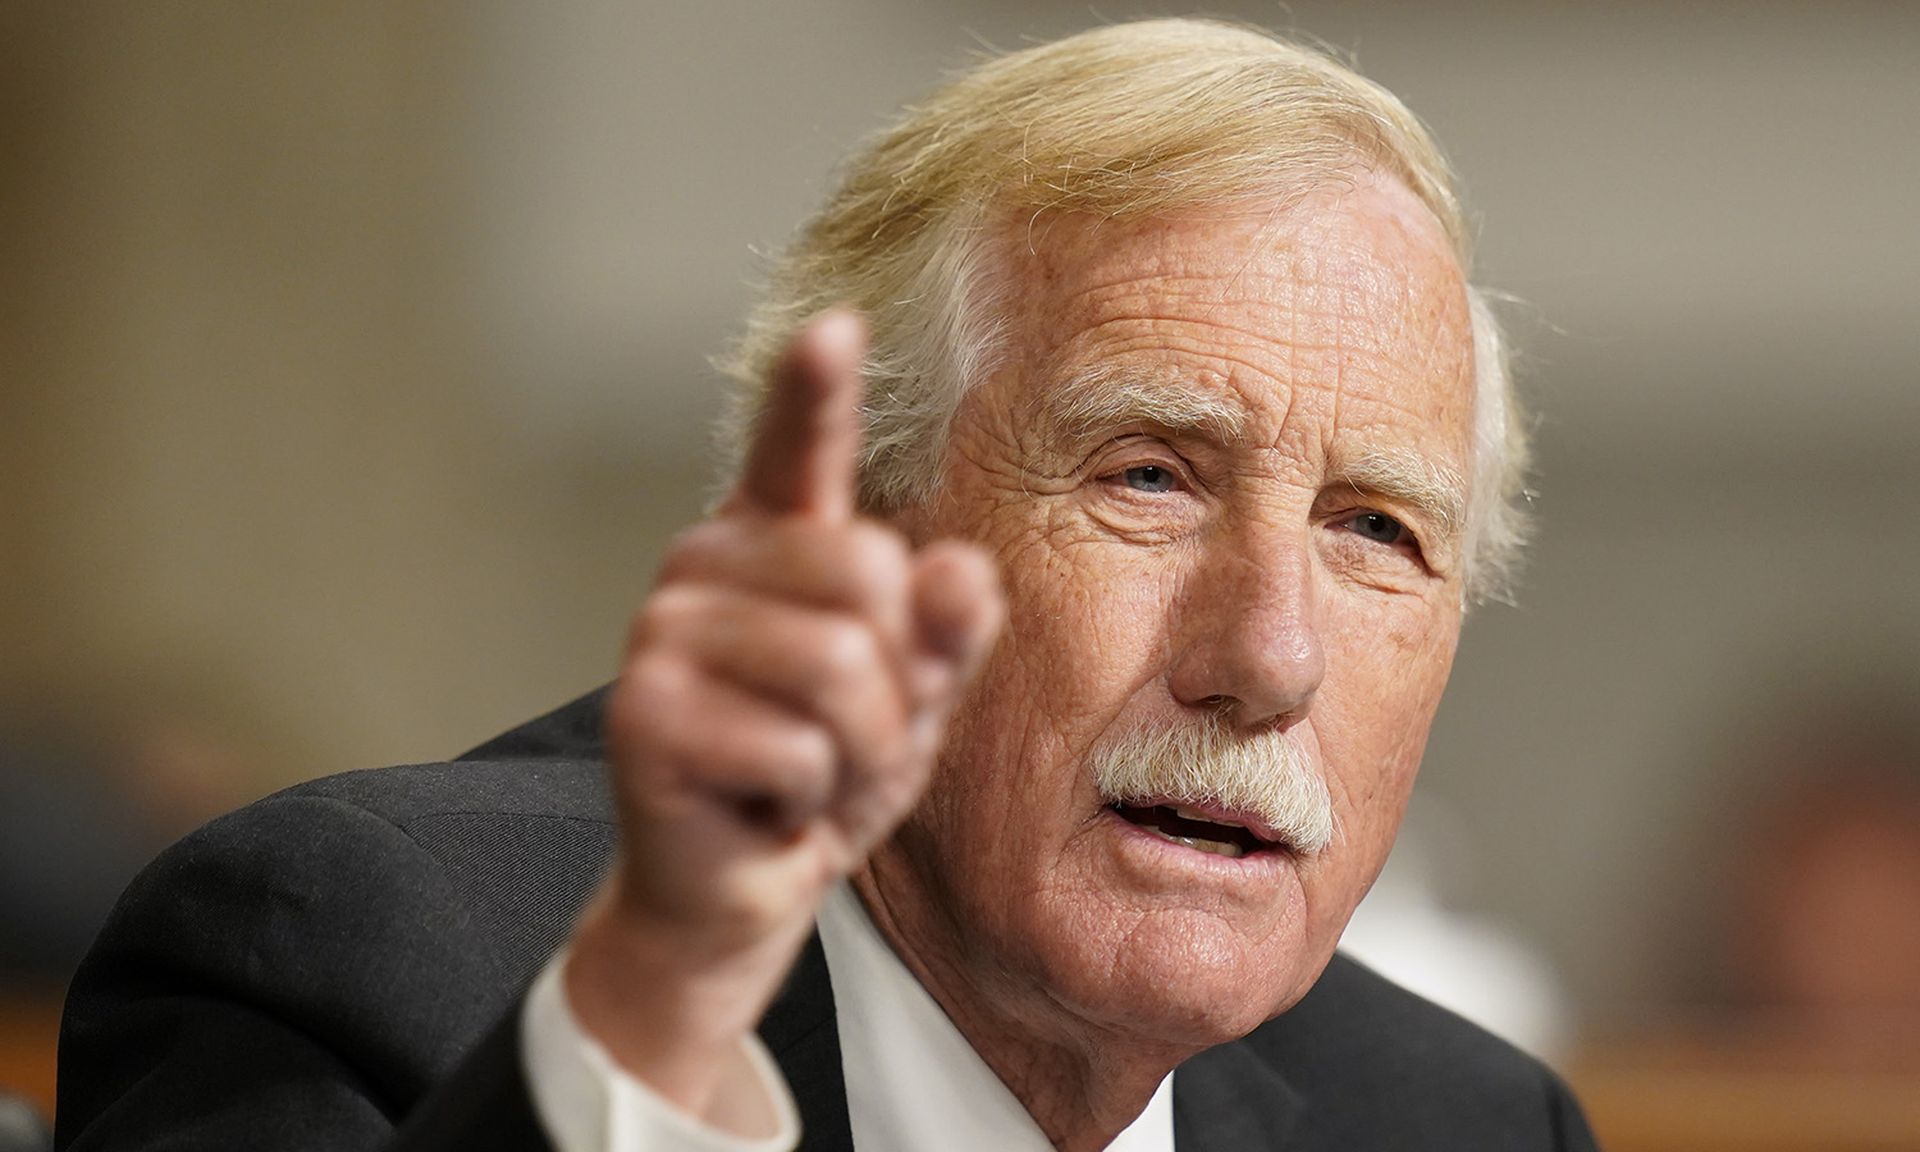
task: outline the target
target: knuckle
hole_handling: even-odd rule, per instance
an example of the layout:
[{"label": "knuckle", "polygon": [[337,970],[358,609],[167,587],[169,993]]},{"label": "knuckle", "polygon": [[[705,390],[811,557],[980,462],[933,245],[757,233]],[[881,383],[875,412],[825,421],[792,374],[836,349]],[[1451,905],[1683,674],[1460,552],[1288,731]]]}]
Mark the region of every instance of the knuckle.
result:
[{"label": "knuckle", "polygon": [[634,616],[629,629],[628,650],[637,653],[661,643],[680,633],[688,622],[709,609],[711,597],[699,587],[685,584],[674,584],[658,588],[648,596]]},{"label": "knuckle", "polygon": [[911,555],[907,543],[899,533],[878,524],[863,522],[851,526],[841,544],[843,558],[841,562],[857,597],[868,603],[902,595],[908,583],[911,565]]},{"label": "knuckle", "polygon": [[829,527],[808,523],[784,525],[778,551],[790,562],[797,581],[809,588],[814,596],[855,605],[869,604],[904,587],[910,575],[911,553],[902,535],[876,522],[864,521]]},{"label": "knuckle", "polygon": [[663,558],[657,582],[664,585],[687,579],[710,570],[731,551],[737,535],[737,529],[733,524],[718,520],[706,520],[692,526],[676,535]]},{"label": "knuckle", "polygon": [[874,521],[857,521],[848,528],[843,546],[852,563],[874,575],[897,579],[903,577],[911,563],[911,551],[903,535],[896,530]]},{"label": "knuckle", "polygon": [[823,678],[842,688],[869,677],[882,666],[880,645],[872,630],[865,625],[849,621],[830,623],[822,626],[816,639],[816,659]]},{"label": "knuckle", "polygon": [[822,786],[833,774],[841,757],[838,745],[832,735],[821,725],[810,724],[804,726],[794,733],[790,742],[791,782],[804,786]]},{"label": "knuckle", "polygon": [[659,750],[671,744],[678,726],[677,717],[684,715],[693,672],[681,659],[661,653],[653,653],[630,662],[625,669],[609,703],[607,718],[610,736],[624,748]]}]

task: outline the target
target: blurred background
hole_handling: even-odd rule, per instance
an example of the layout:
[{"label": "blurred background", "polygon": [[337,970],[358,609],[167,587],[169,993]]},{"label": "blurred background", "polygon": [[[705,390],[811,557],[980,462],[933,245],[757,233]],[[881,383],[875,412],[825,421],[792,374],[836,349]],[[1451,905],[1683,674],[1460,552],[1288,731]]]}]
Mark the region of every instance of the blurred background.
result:
[{"label": "blurred background", "polygon": [[[624,624],[668,535],[698,513],[712,480],[705,430],[719,391],[708,363],[742,313],[761,262],[828,190],[836,162],[895,107],[978,53],[1145,12],[1136,5],[1017,0],[401,5],[363,0],[294,4],[5,1],[0,32],[0,1085],[50,1103],[53,1022],[64,981],[119,886],[160,846],[208,816],[314,774],[451,755],[611,676]],[[1610,1148],[1920,1148],[1920,531],[1911,523],[1920,476],[1920,5],[1890,3],[1214,3],[1207,11],[1304,33],[1341,49],[1428,119],[1456,162],[1483,226],[1478,280],[1507,291],[1539,430],[1538,543],[1520,603],[1474,614],[1409,822],[1409,836],[1349,939],[1375,964],[1527,1043],[1571,1073]]]}]

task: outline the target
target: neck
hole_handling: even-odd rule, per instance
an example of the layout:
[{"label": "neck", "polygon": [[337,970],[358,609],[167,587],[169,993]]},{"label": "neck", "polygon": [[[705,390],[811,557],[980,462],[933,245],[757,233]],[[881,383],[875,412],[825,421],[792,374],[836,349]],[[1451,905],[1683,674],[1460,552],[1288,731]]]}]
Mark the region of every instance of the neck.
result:
[{"label": "neck", "polygon": [[893,883],[890,871],[870,863],[854,874],[851,880],[877,930],[983,1060],[1022,1105],[1060,1152],[1098,1152],[1139,1116],[1164,1078],[1196,1049],[1143,1040],[1087,1024],[1031,983],[1008,971],[982,972],[983,965],[971,964],[957,927],[909,883]]}]

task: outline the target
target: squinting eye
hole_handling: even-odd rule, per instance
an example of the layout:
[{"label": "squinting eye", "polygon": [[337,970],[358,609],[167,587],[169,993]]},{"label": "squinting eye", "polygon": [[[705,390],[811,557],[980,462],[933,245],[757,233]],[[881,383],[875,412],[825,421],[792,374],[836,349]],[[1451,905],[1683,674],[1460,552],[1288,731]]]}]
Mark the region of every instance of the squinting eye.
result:
[{"label": "squinting eye", "polygon": [[1407,531],[1403,524],[1392,517],[1378,512],[1367,512],[1353,517],[1347,522],[1357,534],[1380,543],[1390,545],[1400,543],[1407,535]]},{"label": "squinting eye", "polygon": [[1173,489],[1175,482],[1174,472],[1166,468],[1153,465],[1130,467],[1124,471],[1123,476],[1128,486],[1140,491],[1155,493],[1167,492]]}]

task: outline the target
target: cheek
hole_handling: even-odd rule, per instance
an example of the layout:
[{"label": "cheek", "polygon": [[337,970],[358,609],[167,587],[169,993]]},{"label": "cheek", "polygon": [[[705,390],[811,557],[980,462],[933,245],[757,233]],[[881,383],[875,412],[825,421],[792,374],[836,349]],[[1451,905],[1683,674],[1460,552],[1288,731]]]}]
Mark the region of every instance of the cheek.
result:
[{"label": "cheek", "polygon": [[995,549],[1008,601],[1008,624],[1000,642],[968,692],[951,729],[936,788],[951,820],[969,822],[989,818],[999,823],[1001,837],[1053,838],[1060,828],[1034,814],[1051,813],[1069,827],[1085,816],[1075,798],[1092,791],[1084,768],[1086,753],[1139,693],[1165,670],[1167,600],[1177,588],[1177,577],[1143,564],[1126,548],[1102,543],[1065,541],[1042,524],[1004,539]]},{"label": "cheek", "polygon": [[[1430,725],[1450,668],[1453,644],[1445,625],[1384,634],[1377,629],[1329,651],[1330,676],[1315,704],[1311,717],[1339,827],[1337,846],[1301,875],[1316,934],[1334,940],[1378,874],[1395,840],[1417,773]],[[1407,643],[1384,643],[1384,635],[1394,635]],[[1336,680],[1330,670],[1342,669]]]},{"label": "cheek", "polygon": [[1449,674],[1458,634],[1457,610],[1373,614],[1374,628],[1334,629],[1329,646],[1329,678],[1313,711],[1313,727],[1321,746],[1343,827],[1356,848],[1384,856],[1416,776],[1428,732]]},{"label": "cheek", "polygon": [[1073,733],[1080,753],[1137,692],[1164,672],[1169,608],[1178,589],[1178,574],[1150,551],[1106,540],[1084,538],[1071,530],[1038,525],[1000,552],[1009,608],[1008,630],[988,669],[1011,690],[1019,706],[1042,711],[1064,734]]}]

